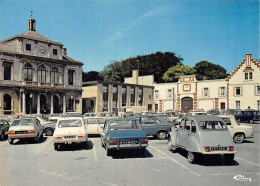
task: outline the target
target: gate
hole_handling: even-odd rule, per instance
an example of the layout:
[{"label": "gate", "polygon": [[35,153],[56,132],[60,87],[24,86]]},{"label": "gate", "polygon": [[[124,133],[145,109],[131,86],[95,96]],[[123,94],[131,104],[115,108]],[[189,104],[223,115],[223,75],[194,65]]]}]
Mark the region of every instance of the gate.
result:
[{"label": "gate", "polygon": [[185,97],[181,99],[181,110],[185,112],[186,114],[189,110],[193,110],[193,99],[190,97]]}]

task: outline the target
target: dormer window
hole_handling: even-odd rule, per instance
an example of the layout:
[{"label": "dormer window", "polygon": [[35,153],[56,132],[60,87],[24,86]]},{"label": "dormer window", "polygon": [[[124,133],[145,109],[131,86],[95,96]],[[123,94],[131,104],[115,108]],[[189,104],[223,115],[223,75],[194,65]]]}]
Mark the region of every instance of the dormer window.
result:
[{"label": "dormer window", "polygon": [[53,49],[53,55],[57,55],[57,49]]},{"label": "dormer window", "polygon": [[253,73],[251,72],[245,72],[245,80],[252,80],[253,78]]},{"label": "dormer window", "polygon": [[31,44],[26,44],[26,50],[31,51]]}]

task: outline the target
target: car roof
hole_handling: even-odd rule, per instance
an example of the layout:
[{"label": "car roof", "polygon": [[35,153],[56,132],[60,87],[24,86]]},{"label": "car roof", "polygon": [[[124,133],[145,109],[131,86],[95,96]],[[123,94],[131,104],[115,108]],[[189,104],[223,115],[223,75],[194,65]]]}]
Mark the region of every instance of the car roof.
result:
[{"label": "car roof", "polygon": [[127,117],[129,118],[112,118],[107,120],[110,121],[119,121],[123,120],[127,121],[132,120],[137,120],[138,122],[138,119],[131,117]]},{"label": "car roof", "polygon": [[219,116],[213,115],[195,115],[191,116],[184,116],[187,118],[193,119],[192,118],[196,120],[197,122],[202,121],[218,121],[222,120]]}]

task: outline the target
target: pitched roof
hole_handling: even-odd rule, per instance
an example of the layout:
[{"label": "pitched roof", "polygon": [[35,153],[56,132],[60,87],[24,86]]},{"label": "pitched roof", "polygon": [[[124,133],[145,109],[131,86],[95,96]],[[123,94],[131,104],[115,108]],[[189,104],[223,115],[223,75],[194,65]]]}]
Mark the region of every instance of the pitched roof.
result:
[{"label": "pitched roof", "polygon": [[63,46],[63,44],[58,42],[53,41],[50,39],[35,31],[31,31],[29,30],[21,34],[8,38],[0,42],[0,43],[4,43],[17,38],[23,38],[35,40],[45,42],[54,44]]}]

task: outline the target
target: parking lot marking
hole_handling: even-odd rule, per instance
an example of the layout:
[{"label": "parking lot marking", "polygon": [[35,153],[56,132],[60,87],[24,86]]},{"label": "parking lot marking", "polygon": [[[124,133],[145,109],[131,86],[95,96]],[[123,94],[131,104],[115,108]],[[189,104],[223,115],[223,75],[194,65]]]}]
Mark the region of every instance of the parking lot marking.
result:
[{"label": "parking lot marking", "polygon": [[48,139],[51,139],[49,138],[46,139],[49,141],[46,143],[45,141],[44,145],[40,146],[42,147],[40,148],[36,151],[36,155],[37,154],[51,142],[52,142],[52,140],[48,140]]},{"label": "parking lot marking", "polygon": [[[96,161],[98,161],[97,157],[97,153],[96,150],[95,145],[93,145],[93,149],[94,161],[98,162]],[[94,144],[93,140],[91,138],[91,142]]]},{"label": "parking lot marking", "polygon": [[153,148],[154,149],[158,152],[162,154],[175,163],[179,165],[185,169],[187,170],[194,175],[199,176],[200,176],[200,174],[195,172],[184,165],[171,157],[166,154],[160,150],[155,147],[154,147],[150,145],[149,147]]},{"label": "parking lot marking", "polygon": [[238,159],[248,163],[256,166],[259,167],[259,165],[249,161],[243,159],[238,157],[235,158]]}]

